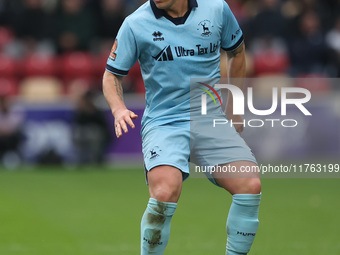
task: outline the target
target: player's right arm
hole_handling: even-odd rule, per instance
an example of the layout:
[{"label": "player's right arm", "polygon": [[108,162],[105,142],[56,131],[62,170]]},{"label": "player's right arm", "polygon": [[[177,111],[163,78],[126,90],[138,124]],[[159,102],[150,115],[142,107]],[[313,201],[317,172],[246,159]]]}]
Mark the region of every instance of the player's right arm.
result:
[{"label": "player's right arm", "polygon": [[119,31],[115,40],[109,56],[103,78],[103,93],[111,109],[114,119],[115,131],[117,138],[120,138],[123,134],[128,132],[128,126],[134,128],[135,126],[133,122],[138,116],[126,108],[123,98],[123,91],[122,84],[123,76],[127,76],[128,72],[138,59],[139,53],[135,36],[127,19],[125,19]]},{"label": "player's right arm", "polygon": [[122,77],[109,72],[106,70],[103,76],[103,92],[106,100],[109,106],[114,117],[115,132],[118,139],[122,136],[123,132],[126,133],[128,132],[128,124],[132,128],[136,128],[132,120],[138,117],[135,113],[127,109],[123,99]]}]

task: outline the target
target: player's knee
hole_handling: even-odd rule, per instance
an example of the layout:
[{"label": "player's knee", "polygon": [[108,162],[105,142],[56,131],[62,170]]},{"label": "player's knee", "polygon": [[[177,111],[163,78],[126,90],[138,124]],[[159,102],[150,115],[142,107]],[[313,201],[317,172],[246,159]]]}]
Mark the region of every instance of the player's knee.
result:
[{"label": "player's knee", "polygon": [[259,194],[261,191],[261,182],[259,178],[248,178],[250,179],[245,179],[243,183],[237,188],[234,193],[237,194]]},{"label": "player's knee", "polygon": [[250,190],[249,194],[259,194],[261,191],[262,186],[261,185],[261,180],[258,178],[255,178],[251,179],[249,186],[249,190]]},{"label": "player's knee", "polygon": [[151,197],[163,202],[175,202],[175,204],[178,200],[180,195],[180,191],[178,188],[166,185],[158,185],[158,186],[151,190],[150,189],[150,193]]}]

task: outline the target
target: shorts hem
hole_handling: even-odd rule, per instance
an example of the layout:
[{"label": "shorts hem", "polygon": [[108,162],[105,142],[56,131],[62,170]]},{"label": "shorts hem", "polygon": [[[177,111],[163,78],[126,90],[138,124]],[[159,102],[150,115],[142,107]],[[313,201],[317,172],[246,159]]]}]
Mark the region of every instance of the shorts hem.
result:
[{"label": "shorts hem", "polygon": [[[170,166],[174,167],[178,169],[182,172],[183,180],[183,181],[185,180],[189,177],[190,173],[189,171],[184,171],[182,167],[180,167],[177,165],[173,163],[167,163],[161,162],[163,163],[157,163],[150,166],[152,167],[149,167],[149,171],[147,168],[145,163],[144,161],[145,175],[148,173],[146,172],[148,172],[154,168],[158,166],[164,165],[166,166]],[[147,181],[147,177],[146,176],[146,181]]]}]

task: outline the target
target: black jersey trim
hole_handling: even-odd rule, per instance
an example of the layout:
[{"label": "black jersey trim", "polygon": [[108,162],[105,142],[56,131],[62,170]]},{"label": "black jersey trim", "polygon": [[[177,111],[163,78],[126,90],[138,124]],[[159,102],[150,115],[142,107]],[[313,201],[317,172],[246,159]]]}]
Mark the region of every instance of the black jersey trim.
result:
[{"label": "black jersey trim", "polygon": [[240,39],[231,47],[227,48],[223,48],[222,46],[222,49],[229,52],[229,51],[233,51],[239,47],[243,42],[244,40],[244,36],[242,35]]},{"label": "black jersey trim", "polygon": [[190,0],[188,1],[188,5],[189,9],[188,10],[183,17],[180,17],[174,18],[168,15],[164,10],[160,9],[159,10],[153,0],[150,0],[150,4],[153,12],[156,18],[158,19],[164,16],[166,18],[172,22],[176,25],[180,25],[185,23],[191,12],[192,8],[197,7],[198,7],[197,1],[195,0]]},{"label": "black jersey trim", "polygon": [[106,70],[110,72],[118,75],[125,76],[128,74],[128,71],[125,71],[117,69],[109,65],[107,65],[106,68]]}]

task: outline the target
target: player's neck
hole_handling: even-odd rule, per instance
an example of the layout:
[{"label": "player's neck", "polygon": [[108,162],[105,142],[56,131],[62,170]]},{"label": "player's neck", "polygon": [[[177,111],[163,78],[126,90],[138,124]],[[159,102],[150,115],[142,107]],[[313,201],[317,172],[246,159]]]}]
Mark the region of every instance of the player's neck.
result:
[{"label": "player's neck", "polygon": [[188,2],[187,0],[176,0],[173,5],[166,9],[164,9],[168,15],[174,18],[181,17],[183,17],[186,13],[187,12],[189,7]]}]

